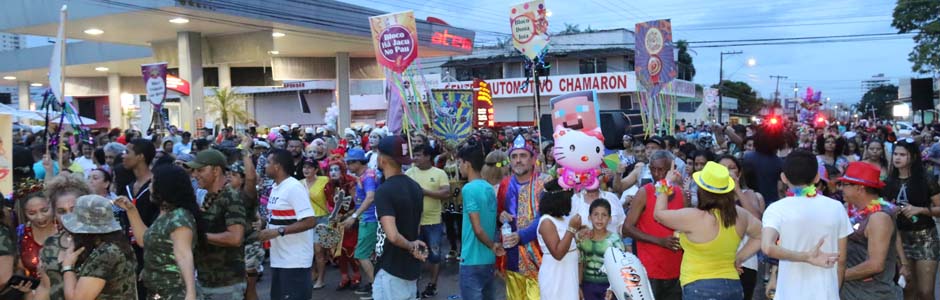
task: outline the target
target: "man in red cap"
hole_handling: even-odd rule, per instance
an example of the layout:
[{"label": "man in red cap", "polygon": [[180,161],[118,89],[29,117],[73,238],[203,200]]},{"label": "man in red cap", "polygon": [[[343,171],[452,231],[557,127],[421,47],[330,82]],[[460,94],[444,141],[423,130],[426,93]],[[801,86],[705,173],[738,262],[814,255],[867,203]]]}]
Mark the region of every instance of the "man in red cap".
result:
[{"label": "man in red cap", "polygon": [[[880,179],[880,168],[866,162],[853,162],[848,165],[844,176],[838,179],[845,201],[849,204],[848,209],[851,224],[854,230],[848,237],[846,270],[841,295],[841,299],[902,299],[902,290],[894,281],[898,256],[895,245],[897,237],[894,218],[896,210],[894,206],[879,197],[881,190],[885,185]],[[902,260],[901,265],[905,264]]]}]

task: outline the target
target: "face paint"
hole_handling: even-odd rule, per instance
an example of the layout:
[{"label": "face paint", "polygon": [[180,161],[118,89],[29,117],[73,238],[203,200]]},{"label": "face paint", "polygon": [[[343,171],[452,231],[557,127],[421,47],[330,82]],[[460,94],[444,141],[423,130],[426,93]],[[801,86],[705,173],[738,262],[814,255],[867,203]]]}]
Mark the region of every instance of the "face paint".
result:
[{"label": "face paint", "polygon": [[337,180],[341,178],[341,170],[339,166],[335,165],[331,165],[330,167],[329,174],[330,178],[334,180]]}]

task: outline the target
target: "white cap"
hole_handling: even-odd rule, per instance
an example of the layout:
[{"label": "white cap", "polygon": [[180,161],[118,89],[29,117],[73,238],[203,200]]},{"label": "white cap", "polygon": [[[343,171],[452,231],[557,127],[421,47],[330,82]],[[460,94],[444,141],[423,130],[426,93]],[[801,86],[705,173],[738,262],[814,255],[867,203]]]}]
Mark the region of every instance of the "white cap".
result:
[{"label": "white cap", "polygon": [[293,129],[301,127],[298,125],[300,124],[294,123],[293,123],[290,125],[290,129]]},{"label": "white cap", "polygon": [[316,129],[316,132],[319,133],[326,133],[326,129],[324,127],[320,127]]},{"label": "white cap", "polygon": [[308,134],[314,134],[314,129],[312,127],[308,127],[306,128],[305,129],[305,133]]},{"label": "white cap", "polygon": [[280,130],[285,131],[290,131],[290,128],[286,125],[281,125],[280,128]]}]

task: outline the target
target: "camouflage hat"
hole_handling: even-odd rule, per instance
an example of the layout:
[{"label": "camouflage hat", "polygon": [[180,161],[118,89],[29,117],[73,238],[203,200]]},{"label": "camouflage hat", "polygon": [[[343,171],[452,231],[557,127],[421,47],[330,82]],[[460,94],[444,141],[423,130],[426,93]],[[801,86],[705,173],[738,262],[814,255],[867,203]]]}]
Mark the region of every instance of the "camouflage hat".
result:
[{"label": "camouflage hat", "polygon": [[62,216],[61,218],[65,229],[72,233],[83,234],[100,234],[109,233],[122,230],[121,226],[114,217],[111,201],[99,195],[86,195],[78,198],[75,205],[73,212]]}]

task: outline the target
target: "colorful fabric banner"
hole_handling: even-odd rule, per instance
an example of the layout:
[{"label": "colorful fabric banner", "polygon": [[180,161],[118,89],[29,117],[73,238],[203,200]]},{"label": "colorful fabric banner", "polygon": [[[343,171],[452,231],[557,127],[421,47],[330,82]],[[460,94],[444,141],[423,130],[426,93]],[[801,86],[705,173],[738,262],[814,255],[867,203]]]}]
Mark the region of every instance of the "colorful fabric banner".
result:
[{"label": "colorful fabric banner", "polygon": [[370,17],[370,23],[376,60],[381,65],[399,74],[405,71],[408,67],[418,56],[418,35],[416,29],[415,19],[412,11],[403,12]]},{"label": "colorful fabric banner", "polygon": [[432,133],[443,140],[452,149],[469,137],[473,127],[473,90],[432,90],[431,106],[433,111],[433,119],[431,122]]},{"label": "colorful fabric banner", "polygon": [[515,5],[510,8],[510,24],[513,41],[513,46],[530,60],[535,60],[547,46],[550,39],[548,32],[547,10],[543,0],[536,0]]},{"label": "colorful fabric banner", "polygon": [[9,200],[13,191],[12,156],[13,152],[12,147],[13,143],[12,130],[13,126],[12,115],[4,114],[0,116],[0,193]]},{"label": "colorful fabric banner", "polygon": [[385,89],[385,93],[388,104],[386,124],[390,134],[397,135],[401,133],[404,110],[404,103],[402,93],[395,82],[394,76],[399,76],[396,74],[387,74],[392,72],[386,72]]},{"label": "colorful fabric banner", "polygon": [[154,106],[158,108],[161,107],[166,97],[167,86],[166,82],[167,74],[167,63],[163,62],[161,63],[147,64],[141,65],[142,73],[145,85],[147,100]]},{"label": "colorful fabric banner", "polygon": [[639,82],[640,92],[639,97],[645,134],[649,135],[661,133],[666,134],[671,134],[674,128],[675,116],[678,103],[673,95],[660,94],[663,90],[677,75],[677,70],[673,54],[674,46],[672,40],[671,21],[667,19],[635,24],[635,47],[636,51],[635,66],[635,73]]},{"label": "colorful fabric banner", "polygon": [[636,56],[635,71],[642,85],[656,94],[662,86],[676,78],[677,74],[677,70],[674,59],[673,50],[674,46],[672,41],[671,20],[659,20],[636,24]]}]

